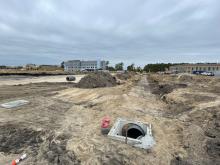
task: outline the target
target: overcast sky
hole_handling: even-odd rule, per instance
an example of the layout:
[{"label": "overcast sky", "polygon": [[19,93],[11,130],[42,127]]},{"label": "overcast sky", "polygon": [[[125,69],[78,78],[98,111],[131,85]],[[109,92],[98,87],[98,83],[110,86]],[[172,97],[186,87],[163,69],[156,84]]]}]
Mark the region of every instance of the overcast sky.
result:
[{"label": "overcast sky", "polygon": [[220,0],[0,0],[0,65],[22,65],[27,63],[46,64],[58,64],[65,60],[78,59],[84,60],[91,59],[98,59],[109,60],[111,64],[122,61],[126,64],[134,63],[142,66],[147,63],[168,62],[215,62],[220,61]]}]

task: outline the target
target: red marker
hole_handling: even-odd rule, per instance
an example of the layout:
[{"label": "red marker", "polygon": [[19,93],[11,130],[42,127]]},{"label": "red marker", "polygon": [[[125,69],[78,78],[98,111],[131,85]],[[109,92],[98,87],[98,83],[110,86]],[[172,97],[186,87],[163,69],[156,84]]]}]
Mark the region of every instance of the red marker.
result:
[{"label": "red marker", "polygon": [[23,154],[20,158],[13,160],[11,165],[17,165],[28,156],[25,154]]},{"label": "red marker", "polygon": [[108,128],[110,124],[110,118],[108,117],[104,117],[102,120],[101,127],[104,128]]}]

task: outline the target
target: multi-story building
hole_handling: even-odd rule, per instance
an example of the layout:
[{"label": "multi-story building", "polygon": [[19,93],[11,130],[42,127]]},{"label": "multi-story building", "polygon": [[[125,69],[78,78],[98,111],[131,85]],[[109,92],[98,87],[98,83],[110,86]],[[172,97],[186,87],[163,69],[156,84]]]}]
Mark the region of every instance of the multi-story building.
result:
[{"label": "multi-story building", "polygon": [[39,68],[37,67],[40,67],[35,64],[26,64],[23,68],[27,70],[33,70],[31,69],[35,70]]},{"label": "multi-story building", "polygon": [[215,74],[216,75],[220,75],[220,64],[218,63],[206,63],[202,64],[202,63],[200,64],[189,64],[175,65],[170,67],[169,69],[171,72],[180,73],[192,73],[196,71],[211,72]]},{"label": "multi-story building", "polygon": [[107,66],[107,61],[100,61],[96,60],[92,61],[86,61],[74,60],[71,60],[64,62],[64,70],[69,72],[80,71],[86,70],[90,71],[99,70],[105,70]]}]

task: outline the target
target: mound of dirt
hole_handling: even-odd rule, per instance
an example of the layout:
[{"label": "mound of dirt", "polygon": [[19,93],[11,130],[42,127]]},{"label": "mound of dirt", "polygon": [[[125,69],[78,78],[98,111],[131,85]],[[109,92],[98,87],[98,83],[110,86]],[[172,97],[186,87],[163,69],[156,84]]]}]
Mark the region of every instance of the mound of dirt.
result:
[{"label": "mound of dirt", "polygon": [[193,75],[187,74],[180,74],[177,79],[180,81],[189,82],[191,82],[193,79]]},{"label": "mound of dirt", "polygon": [[123,80],[127,80],[131,78],[135,73],[133,72],[126,72],[124,73],[117,73],[116,76],[118,79]]},{"label": "mound of dirt", "polygon": [[110,74],[111,73],[99,72],[95,72],[97,73],[93,73],[86,75],[88,76],[83,77],[76,86],[80,88],[90,88],[107,87],[112,87],[116,85],[117,84],[116,80],[117,79]]}]

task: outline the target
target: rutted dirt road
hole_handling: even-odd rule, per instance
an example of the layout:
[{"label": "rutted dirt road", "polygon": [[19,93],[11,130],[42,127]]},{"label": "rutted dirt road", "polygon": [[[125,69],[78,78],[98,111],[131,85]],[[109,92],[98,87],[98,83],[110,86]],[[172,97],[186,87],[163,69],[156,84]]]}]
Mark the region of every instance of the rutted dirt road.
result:
[{"label": "rutted dirt road", "polygon": [[[114,87],[105,88],[85,89],[74,88],[68,84],[63,84],[59,83],[55,84],[48,83],[32,84],[17,86],[5,86],[0,88],[0,103],[16,99],[25,99],[30,101],[30,104],[11,110],[0,108],[1,113],[0,118],[0,164],[10,164],[11,160],[25,152],[28,154],[28,158],[20,165],[40,164],[38,165],[55,164],[175,164],[179,163],[192,164],[198,163],[203,164],[210,162],[208,156],[203,158],[208,161],[191,158],[189,154],[195,153],[199,156],[204,154],[205,150],[198,151],[195,147],[188,146],[186,149],[186,142],[191,145],[197,146],[198,143],[203,143],[203,136],[198,136],[193,131],[201,133],[199,126],[195,124],[190,125],[190,121],[183,120],[183,116],[174,115],[170,115],[169,111],[174,109],[167,103],[173,94],[180,89],[175,89],[164,95],[165,101],[156,95],[152,94],[152,82],[148,83],[146,75],[136,75],[124,84]],[[153,135],[156,141],[156,145],[152,149],[148,151],[132,147],[121,142],[112,140],[108,138],[100,133],[100,121],[105,116],[110,116],[112,124],[119,117],[151,123],[153,127]],[[184,114],[186,120],[186,115],[191,119],[201,118],[201,114],[191,118],[189,114]],[[191,90],[187,87],[179,90]],[[214,159],[213,164],[217,163],[218,159]],[[191,133],[186,132],[191,130]]]}]

